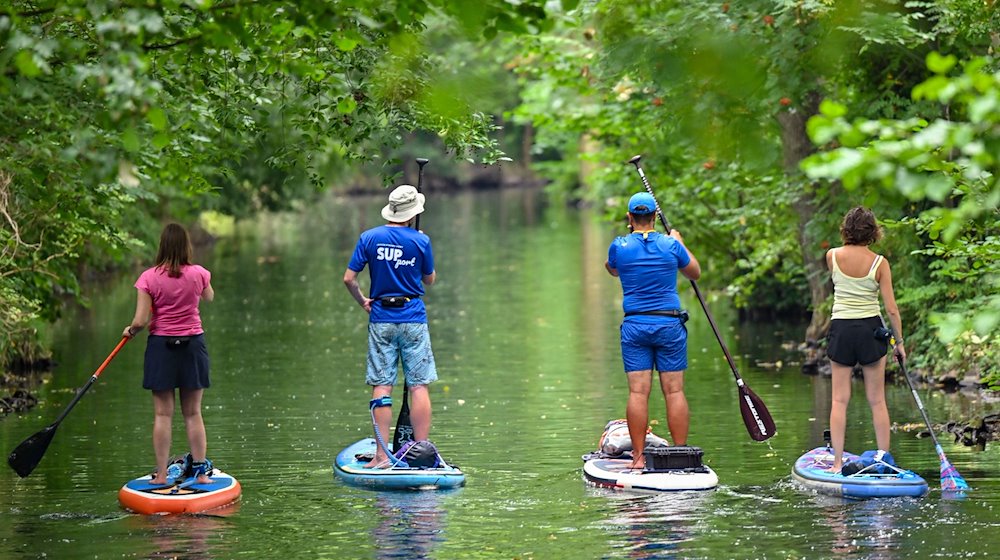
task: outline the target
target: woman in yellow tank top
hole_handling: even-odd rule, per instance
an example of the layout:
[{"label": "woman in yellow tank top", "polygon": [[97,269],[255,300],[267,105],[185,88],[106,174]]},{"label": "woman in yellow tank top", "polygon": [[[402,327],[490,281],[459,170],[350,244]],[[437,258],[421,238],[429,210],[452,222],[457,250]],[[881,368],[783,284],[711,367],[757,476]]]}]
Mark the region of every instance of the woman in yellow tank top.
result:
[{"label": "woman in yellow tank top", "polygon": [[890,422],[885,399],[885,375],[886,353],[885,342],[875,338],[875,329],[885,326],[880,311],[879,298],[880,294],[891,325],[896,334],[897,344],[893,353],[905,359],[900,316],[893,291],[889,262],[868,247],[880,239],[881,231],[872,212],[864,207],[856,207],[847,212],[839,229],[844,246],[828,250],[826,258],[834,286],[834,300],[827,352],[832,368],[832,404],[830,416],[830,435],[835,457],[831,471],[838,472],[842,469],[847,408],[851,395],[851,377],[854,366],[860,364],[863,371],[866,396],[872,413],[878,450],[887,452],[890,444]]}]

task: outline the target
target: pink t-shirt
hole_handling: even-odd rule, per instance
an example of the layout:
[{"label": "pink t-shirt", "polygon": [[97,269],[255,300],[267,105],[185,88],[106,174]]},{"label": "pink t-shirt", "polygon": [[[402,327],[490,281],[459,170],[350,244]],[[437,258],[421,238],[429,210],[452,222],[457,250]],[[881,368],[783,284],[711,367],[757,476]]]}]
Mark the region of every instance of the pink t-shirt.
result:
[{"label": "pink t-shirt", "polygon": [[181,276],[176,278],[170,277],[166,269],[150,268],[143,272],[135,284],[136,288],[148,293],[152,299],[152,318],[149,328],[150,334],[165,336],[185,336],[203,334],[198,305],[204,289],[210,284],[211,273],[199,265],[188,265],[181,268]]}]

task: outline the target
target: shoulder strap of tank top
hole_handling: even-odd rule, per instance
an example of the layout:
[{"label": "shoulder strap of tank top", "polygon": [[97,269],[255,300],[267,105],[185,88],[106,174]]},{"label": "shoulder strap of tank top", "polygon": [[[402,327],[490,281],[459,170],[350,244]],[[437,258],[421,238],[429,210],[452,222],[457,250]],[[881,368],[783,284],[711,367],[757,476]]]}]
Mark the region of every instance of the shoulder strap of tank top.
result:
[{"label": "shoulder strap of tank top", "polygon": [[868,276],[873,277],[883,257],[880,255],[876,255],[876,256],[869,271]]},{"label": "shoulder strap of tank top", "polygon": [[831,252],[832,270],[836,272],[840,272],[839,266],[837,262],[837,257],[838,249],[833,249]]}]

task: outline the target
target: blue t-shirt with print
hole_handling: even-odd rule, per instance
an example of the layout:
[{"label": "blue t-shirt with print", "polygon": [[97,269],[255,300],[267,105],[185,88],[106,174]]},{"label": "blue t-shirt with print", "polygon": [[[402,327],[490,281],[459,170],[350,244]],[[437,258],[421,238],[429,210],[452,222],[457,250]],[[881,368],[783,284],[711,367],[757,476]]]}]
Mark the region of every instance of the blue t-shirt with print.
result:
[{"label": "blue t-shirt with print", "polygon": [[[634,233],[616,238],[609,247],[608,263],[611,268],[617,269],[623,290],[623,308],[624,312],[680,309],[680,300],[677,291],[677,278],[678,270],[690,264],[690,258],[682,243],[673,237],[657,232],[649,232],[646,237],[641,233]],[[651,315],[635,315],[626,318],[630,321],[647,322],[660,322],[677,320],[671,317]]]},{"label": "blue t-shirt with print", "polygon": [[427,323],[426,310],[422,299],[413,299],[400,308],[384,308],[378,299],[391,296],[402,296],[425,295],[422,277],[434,273],[434,262],[430,239],[427,235],[408,227],[383,225],[366,231],[361,234],[348,266],[353,271],[360,272],[368,265],[371,282],[369,297],[376,300],[371,305],[370,323]]}]

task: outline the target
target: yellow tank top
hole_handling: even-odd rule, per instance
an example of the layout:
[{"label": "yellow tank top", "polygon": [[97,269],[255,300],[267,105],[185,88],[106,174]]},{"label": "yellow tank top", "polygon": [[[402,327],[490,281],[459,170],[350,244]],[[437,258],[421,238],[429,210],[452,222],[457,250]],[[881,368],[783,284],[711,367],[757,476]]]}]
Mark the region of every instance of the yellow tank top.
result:
[{"label": "yellow tank top", "polygon": [[877,269],[882,259],[881,254],[876,256],[867,275],[859,278],[846,275],[840,269],[837,262],[837,252],[835,249],[832,253],[832,278],[834,286],[834,301],[832,311],[832,319],[862,319],[871,317],[880,316],[879,293],[879,285],[875,277]]}]

